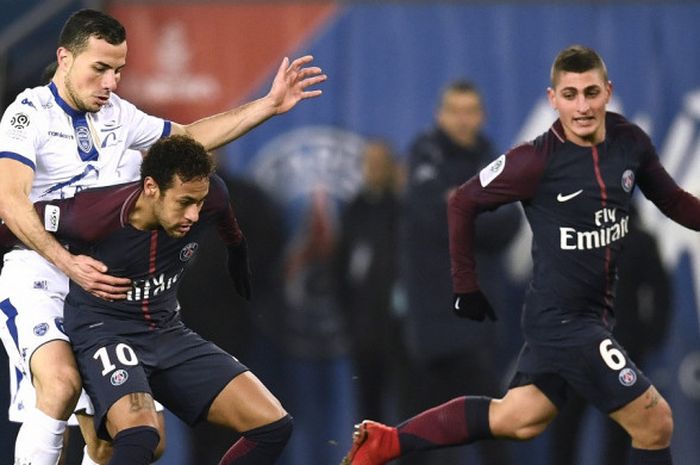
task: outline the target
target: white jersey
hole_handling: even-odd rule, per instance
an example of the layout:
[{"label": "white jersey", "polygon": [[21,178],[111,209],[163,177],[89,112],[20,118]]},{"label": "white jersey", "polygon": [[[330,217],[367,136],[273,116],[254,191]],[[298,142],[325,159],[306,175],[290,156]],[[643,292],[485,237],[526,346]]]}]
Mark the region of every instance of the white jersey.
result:
[{"label": "white jersey", "polygon": [[[0,121],[0,158],[11,158],[27,165],[35,171],[30,197],[33,202],[68,197],[83,189],[132,181],[138,179],[140,159],[129,150],[145,150],[162,137],[170,134],[171,122],[144,113],[129,102],[112,93],[108,102],[97,113],[87,113],[74,110],[60,97],[54,83],[22,91],[7,109]],[[43,280],[55,281],[56,287],[67,291],[67,281],[62,274],[33,251],[14,251],[6,255],[5,261],[21,261],[23,270]]]},{"label": "white jersey", "polygon": [[0,157],[13,158],[31,167],[35,172],[30,198],[33,202],[73,196],[75,192],[86,188],[108,185],[135,180],[123,178],[119,166],[127,149],[145,150],[162,137],[170,134],[170,122],[144,113],[131,104],[112,93],[106,105],[96,113],[79,112],[69,107],[59,96],[55,84],[28,89],[21,93],[5,112],[0,123]]},{"label": "white jersey", "polygon": [[[171,122],[144,113],[113,93],[105,106],[95,113],[79,112],[69,107],[59,96],[55,84],[48,85],[24,90],[7,109],[0,121],[0,158],[11,158],[34,169],[34,177],[30,196],[32,202],[70,197],[82,189],[117,184],[138,179],[141,157],[138,151],[146,150],[158,140],[170,134]],[[62,328],[63,301],[68,291],[68,279],[64,274],[34,251],[19,248],[5,254],[4,265],[0,279],[0,336],[13,363],[19,370],[18,374],[27,375],[29,359],[36,348],[51,340],[60,339],[67,340]]]}]

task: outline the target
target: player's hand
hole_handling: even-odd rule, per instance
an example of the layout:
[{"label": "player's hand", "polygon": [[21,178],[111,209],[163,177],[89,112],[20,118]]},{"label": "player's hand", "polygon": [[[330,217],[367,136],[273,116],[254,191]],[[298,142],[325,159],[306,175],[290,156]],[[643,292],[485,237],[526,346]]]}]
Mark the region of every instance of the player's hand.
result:
[{"label": "player's hand", "polygon": [[313,56],[307,55],[296,59],[290,64],[289,60],[286,56],[279,67],[267,97],[271,99],[276,114],[284,113],[296,105],[300,100],[319,96],[323,92],[320,90],[306,90],[311,86],[318,84],[326,80],[327,76],[323,74],[321,68],[314,66],[305,67],[313,61]]},{"label": "player's hand", "polygon": [[247,243],[244,237],[238,245],[228,247],[228,256],[227,265],[229,273],[233,280],[235,288],[238,294],[249,301],[252,293],[252,273],[249,265]]},{"label": "player's hand", "polygon": [[454,294],[453,303],[453,311],[459,318],[466,318],[477,321],[483,321],[487,316],[492,322],[497,320],[495,312],[483,293],[479,290],[468,293],[462,293]]},{"label": "player's hand", "polygon": [[72,262],[67,273],[68,277],[89,293],[95,296],[108,301],[121,300],[127,298],[127,293],[131,288],[131,279],[120,277],[115,277],[107,274],[107,266],[101,262],[91,257],[83,255],[77,256],[72,256]]}]

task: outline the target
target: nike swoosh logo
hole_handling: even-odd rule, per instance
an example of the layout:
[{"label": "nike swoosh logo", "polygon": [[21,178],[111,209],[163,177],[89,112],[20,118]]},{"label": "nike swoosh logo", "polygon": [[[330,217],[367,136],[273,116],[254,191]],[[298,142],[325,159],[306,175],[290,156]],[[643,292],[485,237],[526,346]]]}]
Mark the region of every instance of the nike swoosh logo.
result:
[{"label": "nike swoosh logo", "polygon": [[574,198],[583,192],[583,189],[577,191],[570,194],[565,195],[560,193],[557,196],[557,201],[561,202],[565,202]]},{"label": "nike swoosh logo", "polygon": [[455,300],[454,308],[455,310],[459,310],[460,309],[459,305],[460,303],[461,297],[458,297],[456,301]]}]

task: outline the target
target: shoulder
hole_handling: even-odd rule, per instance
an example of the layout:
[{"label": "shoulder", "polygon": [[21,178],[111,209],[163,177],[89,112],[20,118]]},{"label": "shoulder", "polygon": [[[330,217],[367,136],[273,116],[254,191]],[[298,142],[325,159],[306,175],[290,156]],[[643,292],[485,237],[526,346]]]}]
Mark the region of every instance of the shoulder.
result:
[{"label": "shoulder", "polygon": [[229,191],[224,180],[218,174],[212,174],[210,177],[210,182],[209,191],[206,198],[205,204],[205,208],[210,211],[218,211],[228,207],[230,200]]},{"label": "shoulder", "polygon": [[30,119],[29,124],[32,119],[37,117],[53,106],[53,99],[50,91],[47,86],[26,89],[16,96],[15,100],[8,106],[4,113],[5,117],[15,118],[15,121],[19,115],[23,115]]},{"label": "shoulder", "polygon": [[422,133],[417,136],[411,145],[409,157],[409,163],[413,165],[420,163],[429,163],[438,164],[443,158],[443,150],[440,144],[439,133],[435,130],[431,130]]},{"label": "shoulder", "polygon": [[622,115],[614,112],[606,112],[606,133],[608,138],[612,141],[617,141],[621,140],[630,143],[634,143],[645,149],[652,143],[647,133],[636,124],[630,121]]}]

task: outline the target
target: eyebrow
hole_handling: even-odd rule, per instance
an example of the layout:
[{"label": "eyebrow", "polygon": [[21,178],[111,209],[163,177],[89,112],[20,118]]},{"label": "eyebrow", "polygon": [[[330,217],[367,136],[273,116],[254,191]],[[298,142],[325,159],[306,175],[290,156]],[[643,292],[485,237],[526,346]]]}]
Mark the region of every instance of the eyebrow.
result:
[{"label": "eyebrow", "polygon": [[[602,86],[598,84],[593,84],[583,88],[583,91],[590,90],[596,88],[602,88]],[[568,86],[563,88],[562,87],[561,91],[572,90],[578,92],[579,89],[573,86]]]},{"label": "eyebrow", "polygon": [[94,64],[97,65],[112,69],[120,69],[126,66],[126,63],[120,66],[116,67],[113,66],[109,64],[98,60],[99,61],[95,61]]}]

